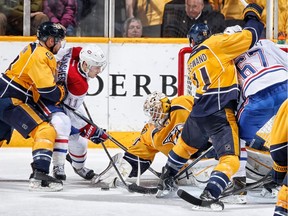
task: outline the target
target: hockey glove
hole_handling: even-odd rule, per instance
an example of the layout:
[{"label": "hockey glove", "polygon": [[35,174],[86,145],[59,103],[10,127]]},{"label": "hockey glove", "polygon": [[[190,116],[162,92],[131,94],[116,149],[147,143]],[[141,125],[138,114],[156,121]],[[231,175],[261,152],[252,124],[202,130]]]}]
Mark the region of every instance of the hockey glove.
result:
[{"label": "hockey glove", "polygon": [[246,22],[250,19],[255,19],[259,21],[261,20],[261,16],[263,9],[263,8],[258,5],[254,3],[250,3],[252,4],[248,4],[244,9],[243,13],[244,17],[244,21],[246,21]]},{"label": "hockey glove", "polygon": [[97,144],[103,142],[108,139],[108,134],[102,129],[89,124],[86,125],[86,126],[81,129],[80,130],[81,133],[79,134],[85,138],[89,139],[93,142]]}]

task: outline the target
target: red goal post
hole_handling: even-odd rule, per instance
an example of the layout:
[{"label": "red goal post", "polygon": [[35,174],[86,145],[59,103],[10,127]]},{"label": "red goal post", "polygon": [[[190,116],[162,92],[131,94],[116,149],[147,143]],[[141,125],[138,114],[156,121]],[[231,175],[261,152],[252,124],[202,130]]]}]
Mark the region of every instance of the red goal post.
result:
[{"label": "red goal post", "polygon": [[[178,54],[178,96],[183,95],[184,95],[185,85],[185,74],[187,66],[186,63],[185,58],[186,54],[190,54],[192,50],[192,48],[190,47],[185,47],[181,49]],[[282,47],[280,48],[286,52],[288,52],[288,46],[286,47]]]}]

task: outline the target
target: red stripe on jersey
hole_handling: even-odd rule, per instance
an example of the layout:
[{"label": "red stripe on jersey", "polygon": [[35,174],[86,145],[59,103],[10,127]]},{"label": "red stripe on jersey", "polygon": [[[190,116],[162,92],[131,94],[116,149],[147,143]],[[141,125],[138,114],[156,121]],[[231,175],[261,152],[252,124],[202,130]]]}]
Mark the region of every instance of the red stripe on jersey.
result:
[{"label": "red stripe on jersey", "polygon": [[85,154],[81,155],[75,155],[70,152],[69,153],[70,155],[76,158],[81,158],[86,156],[87,152]]},{"label": "red stripe on jersey", "polygon": [[55,139],[55,142],[58,143],[68,143],[68,139]]}]

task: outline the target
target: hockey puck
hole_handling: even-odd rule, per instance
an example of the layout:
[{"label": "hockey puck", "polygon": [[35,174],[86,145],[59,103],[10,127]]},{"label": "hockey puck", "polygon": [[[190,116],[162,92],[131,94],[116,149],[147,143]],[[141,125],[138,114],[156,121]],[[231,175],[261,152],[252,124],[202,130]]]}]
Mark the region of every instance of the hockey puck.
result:
[{"label": "hockey puck", "polygon": [[111,189],[108,187],[102,187],[101,190],[103,191],[107,191]]}]

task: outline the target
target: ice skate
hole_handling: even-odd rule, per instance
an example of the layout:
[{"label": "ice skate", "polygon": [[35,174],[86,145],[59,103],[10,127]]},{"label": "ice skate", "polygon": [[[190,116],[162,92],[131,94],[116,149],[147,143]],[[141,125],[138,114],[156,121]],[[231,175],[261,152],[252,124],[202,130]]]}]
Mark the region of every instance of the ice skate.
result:
[{"label": "ice skate", "polygon": [[278,184],[274,182],[272,182],[270,183],[265,184],[264,183],[263,188],[260,194],[262,197],[269,198],[277,198],[279,190],[280,190],[281,185]]},{"label": "ice skate", "polygon": [[60,180],[64,180],[65,182],[66,178],[66,175],[64,169],[64,165],[55,165],[57,166],[53,166],[53,175],[56,179]]},{"label": "ice skate", "polygon": [[52,177],[45,173],[37,170],[34,170],[29,179],[29,190],[32,191],[59,191],[63,190],[63,185],[62,181]]},{"label": "ice skate", "polygon": [[204,190],[200,196],[200,199],[204,201],[211,201],[211,204],[204,206],[197,206],[193,205],[192,209],[195,210],[205,210],[222,211],[224,208],[224,203],[218,200],[214,197],[211,194],[208,190]]},{"label": "ice skate", "polygon": [[158,198],[162,198],[173,197],[178,189],[178,187],[174,180],[173,176],[170,175],[170,170],[165,167],[163,167],[162,170],[162,174],[161,174],[159,182],[157,187],[158,189],[156,196]]},{"label": "ice skate", "polygon": [[84,167],[77,169],[74,167],[73,167],[72,162],[72,160],[69,154],[67,154],[66,157],[66,159],[72,166],[74,170],[74,172],[80,176],[81,177],[87,180],[91,180],[96,174],[95,175],[94,170],[86,168],[87,167]]},{"label": "ice skate", "polygon": [[[242,188],[246,186],[246,178],[245,176],[243,177],[234,177],[232,182],[230,182],[226,189],[223,192],[223,194],[226,194],[232,192],[233,190],[237,190]],[[238,194],[232,195],[224,198],[220,200],[225,203],[236,204],[246,204],[247,202],[247,191],[245,191]]]}]

